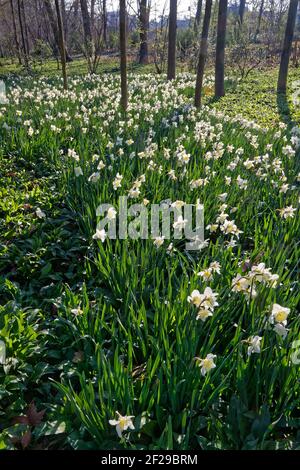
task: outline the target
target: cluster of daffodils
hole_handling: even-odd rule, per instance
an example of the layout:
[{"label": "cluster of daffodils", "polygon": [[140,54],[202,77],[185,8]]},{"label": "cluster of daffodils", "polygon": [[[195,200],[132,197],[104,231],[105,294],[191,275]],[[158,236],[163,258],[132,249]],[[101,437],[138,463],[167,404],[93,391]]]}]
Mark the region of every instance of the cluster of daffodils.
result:
[{"label": "cluster of daffodils", "polygon": [[208,282],[213,280],[214,276],[215,273],[220,274],[220,272],[221,266],[219,262],[215,261],[211,263],[210,263],[209,267],[208,267],[197,273],[197,277],[198,276],[204,281]]},{"label": "cluster of daffodils", "polygon": [[67,151],[68,157],[69,157],[73,159],[77,162],[79,162],[80,158],[77,152],[73,149],[68,149],[68,153]]},{"label": "cluster of daffodils", "polygon": [[[220,207],[220,211],[216,219],[215,223],[207,225],[206,229],[212,233],[217,232],[218,228],[223,234],[231,237],[230,242],[228,242],[229,246],[233,247],[236,243],[233,237],[236,237],[236,239],[239,239],[240,234],[243,233],[237,226],[235,223],[235,220],[229,220],[229,214],[225,212],[228,206],[227,204],[223,203]],[[222,193],[224,194],[219,195],[219,199],[225,200],[227,196],[227,193]],[[235,212],[232,209],[231,212]]]},{"label": "cluster of daffodils", "polygon": [[215,307],[219,305],[216,299],[217,299],[218,294],[213,292],[210,287],[206,287],[203,294],[200,293],[199,290],[193,290],[190,296],[188,296],[188,302],[195,306],[198,310],[197,315],[197,320],[205,321],[208,318],[212,316],[214,311]]},{"label": "cluster of daffodils", "polygon": [[256,288],[258,284],[264,284],[272,288],[276,287],[279,277],[277,274],[272,274],[270,268],[266,268],[264,263],[260,263],[257,265],[253,265],[250,271],[246,273],[242,274],[238,273],[232,281],[232,292],[240,292],[244,294],[248,297],[252,298],[256,297],[257,293]]},{"label": "cluster of daffodils", "polygon": [[[273,326],[274,332],[284,339],[285,339],[288,333],[287,324],[288,315],[290,314],[290,309],[282,306],[276,303],[272,307],[271,313],[266,324],[266,329],[268,326],[268,324]],[[261,351],[261,342],[264,337],[257,335],[249,337],[245,342],[248,346],[247,352],[249,356],[253,354],[259,354]]]},{"label": "cluster of daffodils", "polygon": [[128,193],[128,197],[134,199],[139,197],[141,192],[140,187],[141,189],[142,184],[145,183],[145,176],[146,175],[142,174],[135,180],[132,187],[129,191]]},{"label": "cluster of daffodils", "polygon": [[176,157],[178,161],[179,166],[183,166],[188,164],[190,160],[190,154],[188,154],[182,145],[180,145],[176,152]]},{"label": "cluster of daffodils", "polygon": [[289,206],[279,209],[278,210],[280,214],[280,216],[284,219],[293,218],[295,213],[297,209],[292,207],[293,206]]},{"label": "cluster of daffodils", "polygon": [[294,126],[291,130],[291,135],[292,135],[291,139],[291,143],[297,150],[300,146],[300,128],[296,126]]},{"label": "cluster of daffodils", "polygon": [[120,188],[122,184],[123,177],[124,176],[118,173],[117,174],[112,184],[113,184],[113,189],[116,190]]},{"label": "cluster of daffodils", "polygon": [[[65,149],[65,142],[68,142],[66,165],[73,165],[75,177],[87,178],[90,184],[98,187],[102,183],[101,170],[113,191],[122,192],[139,203],[150,197],[145,180],[152,184],[155,177],[161,176],[158,184],[164,188],[178,190],[178,182],[202,199],[202,193],[209,194],[210,186],[214,187],[218,177],[222,178],[227,191],[217,196],[223,204],[219,209],[216,221],[207,226],[211,234],[225,236],[225,246],[234,247],[239,243],[239,237],[246,230],[230,216],[238,209],[226,205],[225,201],[236,197],[236,206],[243,204],[251,195],[251,191],[262,183],[272,189],[276,199],[276,213],[284,222],[295,217],[297,209],[294,194],[298,180],[293,179],[289,167],[299,147],[300,135],[299,127],[294,127],[289,135],[285,124],[281,123],[273,130],[263,128],[254,122],[239,116],[231,117],[215,109],[203,106],[200,112],[193,107],[191,99],[180,91],[194,85],[194,74],[182,73],[172,82],[167,82],[165,75],[129,75],[129,103],[126,121],[119,111],[119,100],[111,97],[118,96],[120,83],[118,78],[110,75],[78,77],[70,78],[68,91],[63,90],[61,83],[51,83],[45,78],[31,82],[29,90],[17,85],[8,92],[8,106],[1,109],[0,127],[10,134],[12,127],[16,132],[25,130],[31,140],[48,138],[49,133],[58,142],[62,140],[58,154]],[[89,148],[78,143],[78,135],[91,144]],[[167,132],[157,140],[157,125]],[[25,113],[26,105],[30,104],[31,114]],[[232,141],[228,143],[228,125]],[[176,136],[170,131],[177,127]],[[102,149],[95,148],[96,141]],[[143,123],[142,138],[140,132]]]}]

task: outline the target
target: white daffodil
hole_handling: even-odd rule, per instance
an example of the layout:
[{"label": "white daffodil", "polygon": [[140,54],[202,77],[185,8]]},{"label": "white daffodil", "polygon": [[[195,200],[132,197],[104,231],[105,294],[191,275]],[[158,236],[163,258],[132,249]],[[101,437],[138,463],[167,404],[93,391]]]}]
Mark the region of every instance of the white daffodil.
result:
[{"label": "white daffodil", "polygon": [[200,308],[200,310],[198,311],[196,319],[199,320],[203,321],[203,322],[209,318],[209,317],[213,316],[213,312],[210,310],[206,308]]},{"label": "white daffodil", "polygon": [[228,193],[227,194],[226,192],[221,194],[217,197],[223,202],[225,202],[225,201],[227,197]]},{"label": "white daffodil", "polygon": [[201,277],[204,281],[211,281],[213,278],[213,272],[211,268],[210,267],[205,269],[204,270],[197,273],[197,276]]},{"label": "white daffodil", "polygon": [[78,177],[81,175],[83,175],[83,172],[81,167],[76,167],[74,168],[75,176]]},{"label": "white daffodil", "polygon": [[78,162],[79,160],[79,156],[76,152],[76,151],[72,149],[68,149],[68,156],[72,158],[76,161]]},{"label": "white daffodil", "polygon": [[97,170],[99,170],[99,171],[103,169],[103,167],[104,169],[106,165],[105,164],[101,159],[97,166]]},{"label": "white daffodil", "polygon": [[89,182],[96,183],[100,178],[100,174],[99,172],[96,172],[92,173],[88,179]]},{"label": "white daffodil", "polygon": [[84,312],[83,311],[80,307],[76,307],[78,308],[71,309],[71,313],[76,316],[80,315]]},{"label": "white daffodil", "polygon": [[6,362],[6,346],[4,342],[5,341],[0,340],[0,364],[4,365]]},{"label": "white daffodil", "polygon": [[219,262],[215,261],[213,263],[212,261],[209,267],[212,271],[218,274],[220,274],[220,272],[221,266]]},{"label": "white daffodil", "polygon": [[227,235],[230,234],[236,235],[238,237],[240,233],[242,233],[237,227],[234,220],[227,220],[227,218],[221,226],[221,231]]},{"label": "white daffodil", "polygon": [[194,305],[198,307],[200,304],[202,300],[202,294],[200,294],[199,290],[193,290],[190,296],[188,296],[188,302],[193,304]]},{"label": "white daffodil", "polygon": [[165,238],[164,236],[160,236],[155,238],[153,244],[154,242],[154,245],[158,248],[162,246],[164,242]]},{"label": "white daffodil", "polygon": [[121,187],[123,176],[118,173],[117,174],[113,182],[113,189],[116,190]]},{"label": "white daffodil", "polygon": [[259,353],[261,352],[260,345],[262,338],[262,337],[256,335],[252,337],[250,337],[247,341],[248,345],[249,344],[247,353],[249,357],[252,353]]},{"label": "white daffodil", "polygon": [[290,312],[290,309],[285,307],[280,306],[280,305],[275,303],[272,308],[272,311],[269,320],[271,324],[278,323],[280,323],[285,326],[287,323],[287,318]]},{"label": "white daffodil", "polygon": [[182,230],[185,226],[187,222],[187,220],[183,219],[184,218],[180,215],[177,219],[175,223],[174,221],[173,228],[176,229]]},{"label": "white daffodil", "polygon": [[180,209],[185,205],[185,202],[181,200],[177,200],[171,204],[172,209],[173,208]]},{"label": "white daffodil", "polygon": [[280,216],[285,219],[292,218],[294,217],[294,213],[296,210],[296,208],[294,208],[291,206],[287,206],[287,207],[280,209],[279,210]]},{"label": "white daffodil", "polygon": [[281,323],[276,323],[273,329],[278,335],[284,339],[285,339],[287,335],[289,330]]},{"label": "white daffodil", "polygon": [[93,239],[97,240],[101,240],[102,242],[103,244],[105,240],[107,236],[107,235],[105,231],[105,229],[99,230],[100,229],[96,229],[96,231],[94,235],[93,234]]},{"label": "white daffodil", "polygon": [[44,213],[39,207],[36,209],[36,216],[41,219],[46,217],[45,211]]},{"label": "white daffodil", "polygon": [[237,275],[232,281],[232,291],[235,292],[248,292],[249,288],[251,284],[249,278],[246,276],[242,276],[241,274],[237,274]]},{"label": "white daffodil", "polygon": [[203,295],[198,290],[194,290],[188,298],[188,302],[198,307],[201,306],[202,308],[209,309],[213,311],[215,306],[219,306],[215,298],[219,295],[216,293],[214,293],[210,287],[205,288]]},{"label": "white daffodil", "polygon": [[219,305],[216,300],[216,298],[218,295],[218,293],[214,293],[210,287],[206,287],[202,296],[203,304],[206,307],[212,309],[214,309],[214,307]]},{"label": "white daffodil", "polygon": [[135,428],[133,424],[132,420],[135,416],[122,416],[118,411],[116,412],[118,419],[110,420],[109,419],[109,424],[116,427],[116,431],[120,439],[122,437],[122,433],[128,429],[134,430]]},{"label": "white daffodil", "polygon": [[211,370],[216,367],[216,365],[214,361],[217,356],[213,354],[210,353],[203,359],[197,357],[196,360],[198,367],[201,367],[201,374],[204,376]]},{"label": "white daffodil", "polygon": [[114,220],[116,217],[117,212],[114,207],[110,207],[107,212],[107,218],[110,220]]},{"label": "white daffodil", "polygon": [[211,224],[207,226],[206,229],[210,231],[212,233],[216,232],[219,226],[218,224]]}]

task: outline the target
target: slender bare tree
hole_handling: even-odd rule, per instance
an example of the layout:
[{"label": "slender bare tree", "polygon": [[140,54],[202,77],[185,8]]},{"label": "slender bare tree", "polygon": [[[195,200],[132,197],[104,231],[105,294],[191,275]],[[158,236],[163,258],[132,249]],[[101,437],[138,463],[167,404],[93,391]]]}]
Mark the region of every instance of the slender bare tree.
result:
[{"label": "slender bare tree", "polygon": [[89,46],[92,41],[92,33],[91,22],[88,9],[87,2],[86,0],[80,0],[81,11],[82,15],[83,28],[84,32],[84,38],[87,46]]},{"label": "slender bare tree", "polygon": [[167,76],[168,80],[175,79],[176,69],[176,43],[177,21],[177,0],[170,0],[169,22],[168,35],[168,57]]},{"label": "slender bare tree", "polygon": [[102,2],[102,6],[103,24],[103,41],[106,48],[107,46],[107,4],[106,0],[103,0]]},{"label": "slender bare tree", "polygon": [[277,93],[285,93],[286,91],[288,71],[289,61],[291,51],[296,19],[298,4],[298,0],[290,0],[288,14],[283,45],[281,56],[280,66],[277,87]]},{"label": "slender bare tree", "polygon": [[90,14],[91,26],[92,34],[94,34],[95,24],[95,6],[96,0],[91,0],[90,9]]},{"label": "slender bare tree", "polygon": [[[59,34],[58,27],[54,12],[52,7],[51,0],[43,0],[43,1],[47,14],[53,35],[54,40],[52,43],[52,49],[55,56],[56,56],[57,58],[60,45]],[[73,60],[72,59],[68,53],[67,49],[66,48],[65,53],[67,62],[71,62]]]},{"label": "slender bare tree", "polygon": [[128,98],[127,75],[127,29],[126,22],[127,24],[126,17],[126,0],[120,0],[119,9],[119,17],[120,39],[120,60],[121,82],[121,106],[124,112],[126,111],[128,104]]},{"label": "slender bare tree", "polygon": [[261,22],[263,14],[264,8],[265,0],[261,0],[259,11],[257,25],[255,35],[255,42],[257,39],[258,34],[259,36],[261,26]]},{"label": "slender bare tree", "polygon": [[23,17],[23,27],[25,44],[26,48],[26,52],[29,57],[30,51],[29,40],[28,35],[28,31],[26,14],[24,2],[24,0],[21,0],[20,4],[22,19]]},{"label": "slender bare tree", "polygon": [[245,9],[246,4],[246,0],[240,0],[239,9],[239,20],[240,24],[243,24]]},{"label": "slender bare tree", "polygon": [[139,0],[139,21],[140,39],[139,62],[141,64],[148,64],[148,39],[149,21],[150,9],[148,0]]},{"label": "slender bare tree", "polygon": [[60,7],[59,2],[59,0],[55,0],[55,5],[57,17],[58,30],[59,40],[59,45],[61,60],[64,89],[68,88],[67,80],[66,63],[66,52],[64,36],[64,30],[62,16]]},{"label": "slender bare tree", "polygon": [[16,48],[18,59],[20,65],[22,64],[21,53],[19,41],[17,31],[15,15],[14,8],[13,0],[10,0],[10,4],[12,17],[12,22],[14,34],[15,44],[16,44]]},{"label": "slender bare tree", "polygon": [[224,73],[225,51],[226,32],[227,18],[227,14],[228,0],[219,0],[218,16],[217,31],[216,56],[215,65],[215,97],[218,98],[224,96],[225,92],[224,87]]},{"label": "slender bare tree", "polygon": [[22,47],[23,54],[25,67],[27,68],[29,67],[29,63],[26,45],[24,30],[24,26],[23,21],[24,23],[24,18],[22,14],[22,9],[23,1],[21,0],[17,0],[18,16],[20,28],[21,37]]},{"label": "slender bare tree", "polygon": [[197,6],[195,20],[195,31],[198,31],[200,25],[202,10],[202,0],[198,0],[197,2]]},{"label": "slender bare tree", "polygon": [[208,39],[209,28],[211,15],[212,4],[212,0],[206,0],[205,10],[203,24],[201,39],[200,46],[199,59],[198,63],[196,84],[195,93],[195,106],[200,108],[201,102],[201,97],[203,82],[204,71],[206,59],[207,59]]},{"label": "slender bare tree", "polygon": [[67,14],[66,9],[66,5],[65,0],[61,0],[61,12],[64,29],[64,34],[65,42],[67,41],[68,27]]},{"label": "slender bare tree", "polygon": [[92,25],[91,20],[88,9],[87,0],[80,0],[81,11],[82,15],[82,19],[84,35],[85,53],[87,59],[89,71],[93,74],[96,70],[98,62],[97,55],[95,48],[94,38],[92,29]]}]

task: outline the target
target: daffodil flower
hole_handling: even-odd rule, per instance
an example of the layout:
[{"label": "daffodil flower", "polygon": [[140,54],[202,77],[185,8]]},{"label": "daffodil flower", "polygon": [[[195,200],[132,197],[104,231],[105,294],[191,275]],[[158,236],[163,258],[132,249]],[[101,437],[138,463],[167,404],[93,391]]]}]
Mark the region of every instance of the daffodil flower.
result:
[{"label": "daffodil flower", "polygon": [[135,417],[133,416],[122,416],[118,411],[116,412],[118,419],[110,420],[109,419],[109,424],[113,426],[116,426],[116,431],[119,437],[122,438],[122,433],[128,429],[134,430],[135,428],[131,419]]},{"label": "daffodil flower", "polygon": [[196,357],[196,361],[198,366],[201,367],[201,374],[204,376],[210,371],[214,368],[216,367],[216,365],[214,361],[217,356],[213,354],[210,353],[203,359]]}]

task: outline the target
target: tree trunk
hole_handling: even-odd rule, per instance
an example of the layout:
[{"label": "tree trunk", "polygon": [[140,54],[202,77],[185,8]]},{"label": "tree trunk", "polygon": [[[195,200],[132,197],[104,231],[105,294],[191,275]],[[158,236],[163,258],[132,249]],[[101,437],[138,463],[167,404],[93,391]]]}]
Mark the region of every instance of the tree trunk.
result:
[{"label": "tree trunk", "polygon": [[240,24],[243,24],[244,15],[245,11],[246,0],[240,0],[239,9],[239,18]]},{"label": "tree trunk", "polygon": [[61,58],[62,71],[64,87],[65,91],[68,88],[67,83],[66,62],[66,55],[64,37],[64,30],[61,11],[60,9],[59,0],[55,0],[55,4],[57,17],[58,30],[59,40],[59,46]]},{"label": "tree trunk", "polygon": [[202,0],[198,0],[197,5],[197,7],[195,19],[195,31],[198,31],[200,25],[202,9]]},{"label": "tree trunk", "polygon": [[14,35],[16,47],[18,59],[20,65],[22,64],[21,55],[20,46],[18,38],[16,23],[15,14],[14,9],[13,0],[10,0],[11,12],[12,16],[12,20]]},{"label": "tree trunk", "polygon": [[36,38],[34,38],[38,40],[42,40],[44,39],[42,35],[41,26],[41,16],[40,5],[39,0],[34,0],[35,21],[36,23]]},{"label": "tree trunk", "polygon": [[29,45],[28,32],[26,16],[24,4],[24,0],[21,0],[20,4],[22,19],[23,17],[23,27],[24,41],[26,49],[26,53],[28,57],[29,55],[30,50]]},{"label": "tree trunk", "polygon": [[197,75],[195,93],[195,107],[200,107],[201,103],[201,96],[203,81],[204,72],[205,64],[207,57],[208,40],[208,36],[211,14],[212,4],[212,0],[206,0],[205,10],[203,24],[200,47],[198,66],[197,71]]},{"label": "tree trunk", "polygon": [[20,28],[21,37],[23,54],[24,58],[25,67],[28,68],[29,65],[27,53],[25,40],[23,23],[22,14],[21,4],[21,0],[17,0],[18,12],[18,16]]},{"label": "tree trunk", "polygon": [[91,22],[88,9],[86,0],[80,0],[81,9],[83,25],[84,34],[85,50],[89,71],[92,73],[96,71],[94,69],[96,56],[94,44],[92,31]]},{"label": "tree trunk", "polygon": [[107,11],[106,0],[103,0],[102,6],[103,12],[103,39],[105,47],[107,47]]},{"label": "tree trunk", "polygon": [[[52,47],[54,56],[57,58],[60,45],[59,34],[57,23],[54,14],[51,3],[51,0],[44,0],[44,4],[46,9],[48,18],[50,23],[54,39],[54,42],[52,42]],[[65,49],[66,61],[71,63],[72,59],[69,55],[67,50],[65,47]]]},{"label": "tree trunk", "polygon": [[277,88],[277,93],[285,93],[286,91],[288,71],[289,60],[291,51],[294,32],[295,27],[298,4],[298,0],[290,0],[288,15],[283,46],[281,57]]},{"label": "tree trunk", "polygon": [[147,0],[140,0],[139,5],[139,18],[140,38],[139,64],[148,64],[148,41],[149,19],[149,10]]},{"label": "tree trunk", "polygon": [[128,100],[127,77],[127,39],[126,16],[126,0],[120,0],[119,18],[120,36],[120,59],[121,81],[121,105],[123,110],[126,111],[128,104]]},{"label": "tree trunk", "polygon": [[177,20],[177,0],[170,0],[169,24],[168,39],[168,58],[167,75],[167,79],[170,80],[175,79],[176,69],[176,42]]},{"label": "tree trunk", "polygon": [[[63,24],[64,31],[64,35],[65,43],[67,40],[68,29],[67,20],[66,7],[65,0],[61,0],[61,13]],[[66,48],[66,45],[65,46]]]},{"label": "tree trunk", "polygon": [[93,35],[94,35],[95,17],[95,0],[91,0],[90,16],[91,20],[91,30]]},{"label": "tree trunk", "polygon": [[82,15],[83,25],[85,41],[86,43],[90,43],[92,40],[92,35],[91,24],[88,9],[86,0],[80,0],[81,9]]},{"label": "tree trunk", "polygon": [[259,36],[260,30],[262,17],[264,9],[264,6],[265,0],[261,0],[261,2],[259,12],[257,26],[255,34],[255,42],[257,39],[258,34]]},{"label": "tree trunk", "polygon": [[224,87],[224,73],[225,51],[226,30],[227,18],[227,12],[228,0],[219,0],[219,2],[217,32],[216,56],[215,67],[215,97],[218,98],[224,96],[225,92]]}]

